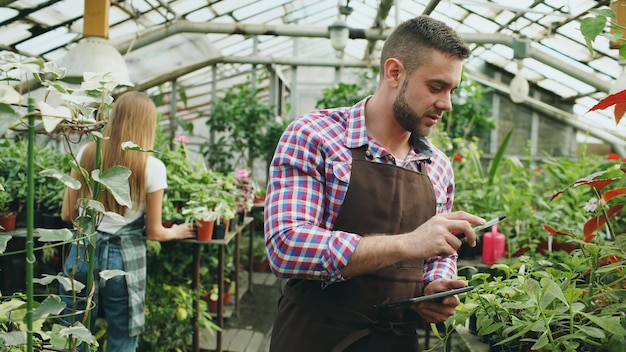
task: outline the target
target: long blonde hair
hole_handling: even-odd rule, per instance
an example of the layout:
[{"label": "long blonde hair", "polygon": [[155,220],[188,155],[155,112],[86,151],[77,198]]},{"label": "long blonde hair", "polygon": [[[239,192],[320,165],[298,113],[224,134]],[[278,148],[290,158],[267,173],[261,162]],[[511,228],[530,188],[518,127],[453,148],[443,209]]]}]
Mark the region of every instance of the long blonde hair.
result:
[{"label": "long blonde hair", "polygon": [[[115,165],[121,165],[130,169],[131,173],[129,180],[131,198],[136,209],[145,198],[146,189],[145,171],[149,153],[137,151],[123,151],[122,142],[132,141],[144,150],[149,150],[153,148],[154,144],[157,115],[156,107],[152,100],[145,94],[137,91],[130,91],[122,94],[114,103],[107,124],[103,130],[104,138],[101,143],[102,172]],[[124,216],[126,208],[118,204],[112,195],[104,190],[96,199],[100,200],[108,211],[113,211]],[[90,173],[94,170],[95,158],[95,143],[91,142],[85,149],[79,164]],[[83,193],[88,192],[88,187],[82,187]]]}]

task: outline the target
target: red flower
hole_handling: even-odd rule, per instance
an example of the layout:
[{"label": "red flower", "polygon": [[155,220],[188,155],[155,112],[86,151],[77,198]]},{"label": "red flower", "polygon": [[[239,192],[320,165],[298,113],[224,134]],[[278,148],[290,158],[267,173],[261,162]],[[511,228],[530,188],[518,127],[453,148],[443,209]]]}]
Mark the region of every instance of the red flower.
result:
[{"label": "red flower", "polygon": [[607,160],[614,160],[619,161],[621,160],[620,156],[616,153],[609,153],[607,157]]},{"label": "red flower", "polygon": [[455,153],[454,158],[455,161],[462,162],[463,160],[463,156],[457,153]]}]

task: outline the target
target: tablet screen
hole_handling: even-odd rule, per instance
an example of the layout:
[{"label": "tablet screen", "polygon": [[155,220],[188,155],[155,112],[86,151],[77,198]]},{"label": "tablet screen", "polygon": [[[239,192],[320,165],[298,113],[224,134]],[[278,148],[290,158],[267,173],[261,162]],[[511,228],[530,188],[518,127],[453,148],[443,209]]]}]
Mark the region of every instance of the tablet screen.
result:
[{"label": "tablet screen", "polygon": [[472,286],[465,287],[436,293],[412,298],[405,300],[382,304],[373,306],[377,309],[389,308],[412,305],[413,304],[425,301],[442,299],[446,297],[467,292],[469,292],[475,288]]}]

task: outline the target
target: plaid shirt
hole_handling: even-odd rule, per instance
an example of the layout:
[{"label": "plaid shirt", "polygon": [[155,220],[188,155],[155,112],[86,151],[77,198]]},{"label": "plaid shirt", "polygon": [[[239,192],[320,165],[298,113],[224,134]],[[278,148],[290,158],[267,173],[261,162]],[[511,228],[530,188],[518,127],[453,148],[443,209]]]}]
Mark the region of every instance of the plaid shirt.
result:
[{"label": "plaid shirt", "polygon": [[[376,162],[383,163],[397,163],[393,156],[367,135],[364,115],[366,98],[353,106],[312,112],[302,116],[291,123],[282,136],[270,166],[265,208],[265,231],[269,257],[276,274],[282,277],[295,277],[320,280],[329,283],[346,280],[341,274],[361,238],[358,234],[331,230],[347,191],[351,169],[351,148],[356,148],[367,144]],[[416,172],[420,160],[430,159],[428,170],[437,201],[437,213],[450,212],[452,208],[454,189],[453,171],[449,159],[425,138],[420,138],[400,166]],[[449,257],[435,257],[426,259],[424,269],[424,284],[440,278],[450,278],[456,275],[456,254]]]}]

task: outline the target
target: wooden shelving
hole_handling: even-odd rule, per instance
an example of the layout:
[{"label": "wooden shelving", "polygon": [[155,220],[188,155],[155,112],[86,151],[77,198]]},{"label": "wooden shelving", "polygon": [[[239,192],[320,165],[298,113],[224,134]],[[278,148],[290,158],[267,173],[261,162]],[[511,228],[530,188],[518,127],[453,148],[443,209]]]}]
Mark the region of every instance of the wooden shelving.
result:
[{"label": "wooden shelving", "polygon": [[[253,218],[247,216],[242,223],[227,233],[223,239],[213,240],[209,241],[187,240],[183,241],[194,245],[194,274],[193,283],[196,290],[200,290],[200,278],[201,250],[203,246],[210,245],[219,246],[218,257],[218,300],[217,311],[214,316],[217,318],[216,324],[224,329],[224,320],[234,314],[239,314],[240,298],[246,293],[250,286],[244,287],[240,283],[240,241],[244,230],[250,227],[253,222]],[[233,260],[235,268],[235,279],[234,283],[236,292],[234,306],[225,308],[223,296],[224,288],[225,246],[231,243],[234,239],[235,251]],[[198,299],[194,303],[194,334],[193,338],[192,351],[200,352],[198,317],[199,305]],[[221,331],[216,331],[216,352],[222,352],[222,341],[223,335]],[[252,233],[250,237],[252,243]]]}]

